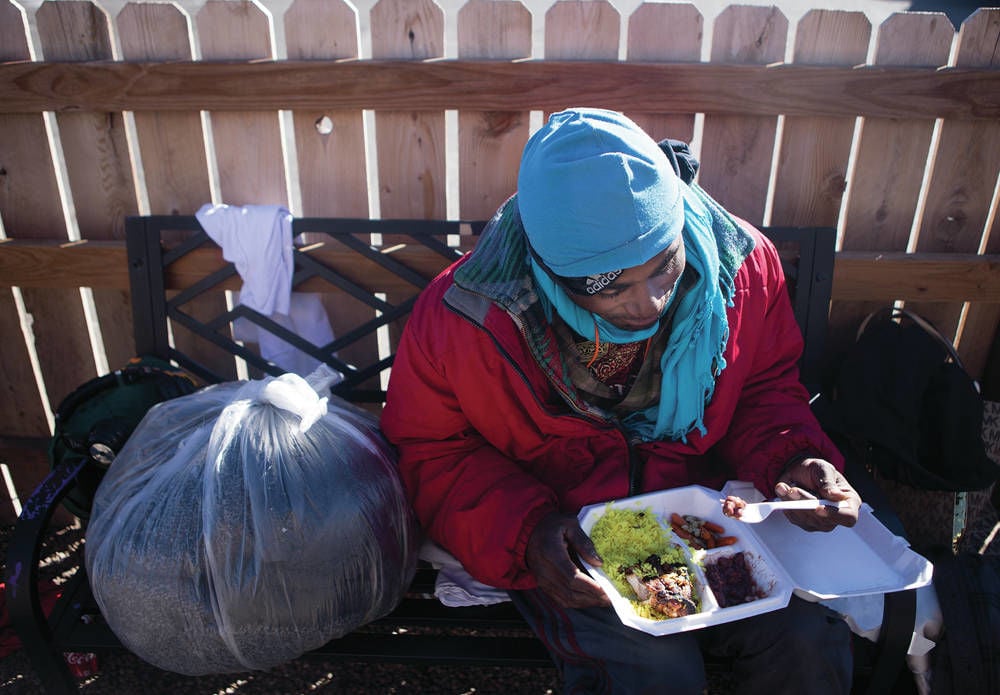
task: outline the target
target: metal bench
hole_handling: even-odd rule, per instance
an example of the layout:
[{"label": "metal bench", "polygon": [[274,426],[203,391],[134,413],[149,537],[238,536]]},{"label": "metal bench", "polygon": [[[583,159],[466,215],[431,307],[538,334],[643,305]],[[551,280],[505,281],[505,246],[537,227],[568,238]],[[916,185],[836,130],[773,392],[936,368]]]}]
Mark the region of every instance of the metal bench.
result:
[{"label": "metal bench", "polygon": [[[294,219],[292,234],[308,242],[295,249],[295,290],[331,293],[362,308],[355,326],[339,327],[333,344],[315,346],[243,306],[229,308],[217,301],[217,311],[208,315],[198,303],[223,289],[239,289],[240,277],[192,217],[150,216],[127,219],[127,239],[136,353],[169,359],[208,383],[232,378],[212,364],[218,355],[229,366],[234,355],[244,359],[250,376],[281,373],[281,369],[231,337],[230,322],[242,316],[263,326],[346,374],[334,393],[377,412],[385,394],[379,376],[392,364],[394,340],[421,289],[444,267],[472,247],[485,223],[413,220]],[[324,646],[313,654],[353,660],[455,664],[538,666],[551,665],[550,657],[511,604],[462,608],[446,608],[433,597],[434,570],[422,565],[405,599],[392,614]],[[124,648],[102,618],[92,596],[81,557],[75,574],[63,587],[62,597],[46,619],[38,595],[38,555],[53,514],[86,463],[53,469],[24,506],[8,547],[6,576],[10,619],[48,693],[76,692],[77,685],[61,655],[65,652],[98,652]],[[833,268],[835,231],[831,228],[765,228],[765,232],[779,247],[797,320],[803,332],[806,346],[801,365],[803,382],[813,388],[820,382]],[[893,677],[903,660],[892,661]],[[909,625],[900,630],[909,641]],[[885,630],[888,639],[900,631]]]}]

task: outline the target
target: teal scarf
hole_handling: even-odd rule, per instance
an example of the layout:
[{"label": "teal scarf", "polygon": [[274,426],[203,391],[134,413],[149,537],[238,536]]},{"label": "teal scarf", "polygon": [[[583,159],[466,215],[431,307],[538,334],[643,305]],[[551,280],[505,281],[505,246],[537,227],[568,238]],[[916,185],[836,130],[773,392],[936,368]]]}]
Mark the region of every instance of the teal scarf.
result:
[{"label": "teal scarf", "polygon": [[[672,296],[670,302],[679,302],[661,362],[662,383],[659,404],[625,417],[624,424],[632,436],[645,441],[658,439],[687,440],[687,434],[694,429],[706,435],[703,419],[705,406],[714,395],[715,381],[726,365],[723,355],[730,335],[725,309],[733,304],[735,273],[753,247],[752,238],[734,222],[726,212],[697,186],[684,186],[685,225],[683,231],[687,262],[698,274],[697,282],[680,297]],[[635,332],[617,328],[600,317],[580,307],[532,260],[532,273],[547,315],[550,319],[553,308],[571,328],[583,337],[592,336],[596,324],[601,340],[616,343],[633,342],[646,339],[655,333],[659,326]]]}]

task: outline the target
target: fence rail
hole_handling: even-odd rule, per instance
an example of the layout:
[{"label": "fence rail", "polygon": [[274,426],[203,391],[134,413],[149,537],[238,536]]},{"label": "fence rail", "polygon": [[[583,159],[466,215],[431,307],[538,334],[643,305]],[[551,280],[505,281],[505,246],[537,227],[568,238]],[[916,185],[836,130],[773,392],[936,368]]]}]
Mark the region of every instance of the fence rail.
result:
[{"label": "fence rail", "polygon": [[978,69],[917,67],[705,64],[699,63],[627,63],[599,61],[495,61],[449,60],[422,62],[391,60],[315,61],[67,63],[29,62],[0,65],[0,113],[95,111],[231,111],[293,109],[469,110],[554,111],[571,104],[592,103],[632,113],[662,113],[666,104],[676,114],[702,113],[773,116],[828,116],[986,120],[1000,119],[1000,73]]}]

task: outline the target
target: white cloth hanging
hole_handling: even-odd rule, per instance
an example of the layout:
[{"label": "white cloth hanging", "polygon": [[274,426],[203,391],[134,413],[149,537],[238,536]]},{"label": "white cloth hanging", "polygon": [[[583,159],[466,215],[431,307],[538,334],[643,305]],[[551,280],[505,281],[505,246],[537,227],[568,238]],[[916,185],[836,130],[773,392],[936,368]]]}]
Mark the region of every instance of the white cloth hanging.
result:
[{"label": "white cloth hanging", "polygon": [[[243,282],[236,301],[264,315],[290,331],[316,345],[328,344],[335,338],[325,310],[317,294],[291,292],[294,264],[291,226],[292,214],[284,207],[272,205],[233,206],[222,204],[204,204],[195,215],[210,238],[222,248],[224,259],[234,264]],[[306,376],[316,368],[320,362],[253,322],[241,319],[234,323],[234,339],[258,343],[263,357],[287,371]]]}]

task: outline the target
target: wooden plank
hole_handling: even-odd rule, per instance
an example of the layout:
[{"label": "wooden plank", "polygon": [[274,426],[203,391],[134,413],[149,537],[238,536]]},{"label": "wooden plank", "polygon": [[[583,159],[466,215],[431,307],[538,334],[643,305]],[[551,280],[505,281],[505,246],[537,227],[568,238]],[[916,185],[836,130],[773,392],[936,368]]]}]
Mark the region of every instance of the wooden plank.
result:
[{"label": "wooden plank", "polygon": [[[700,184],[730,212],[755,224],[762,224],[767,197],[777,120],[775,116],[755,116],[747,111],[747,115],[705,115],[701,152]],[[711,60],[718,63],[765,64],[783,60],[788,29],[787,18],[775,7],[733,6],[723,11],[715,21],[712,45]]]},{"label": "wooden plank", "polygon": [[[1000,307],[974,302],[967,306],[961,335],[959,339],[959,351],[968,370],[978,378],[985,374],[987,365],[1000,331]],[[964,50],[959,53],[959,63],[967,65],[998,67],[998,58],[995,47],[991,54],[986,43],[992,39],[996,43],[1000,18],[1000,10],[979,10],[962,25],[962,45],[976,45],[980,47],[978,51]],[[1000,216],[995,213],[984,231],[986,253],[1000,253]],[[989,127],[993,132],[990,137],[995,148],[997,123],[993,122]],[[992,208],[995,212],[1000,204],[994,194]],[[990,160],[996,167],[997,161],[995,156]],[[992,154],[999,154],[994,148]],[[973,34],[978,35],[974,41]],[[987,168],[986,175],[990,173]]]},{"label": "wooden plank", "polygon": [[[249,108],[238,112],[214,112],[210,114],[213,141],[219,178],[220,202],[232,205],[262,204],[269,205],[288,205],[278,113],[268,110],[253,110]],[[256,60],[272,58],[269,21],[260,7],[250,0],[210,0],[197,12],[196,21],[202,57],[204,61],[236,60]]]},{"label": "wooden plank", "polygon": [[927,253],[911,254],[892,252],[843,251],[837,253],[834,267],[832,296],[837,300],[856,301],[878,301],[883,305],[896,299],[931,302],[938,304],[959,301],[977,301],[995,304],[1000,297],[997,292],[1000,287],[1000,256],[952,253],[944,254]]},{"label": "wooden plank", "polygon": [[[906,251],[917,206],[935,123],[926,119],[906,118],[863,118],[845,217],[841,249],[856,251]],[[884,66],[937,67],[947,62],[955,32],[950,22],[940,13],[898,13],[891,16],[878,28],[874,64]],[[831,307],[828,354],[841,356],[853,342],[858,326],[869,313],[896,299],[892,297],[881,303],[833,301]]]},{"label": "wooden plank", "polygon": [[[149,214],[193,214],[200,205],[212,199],[201,119],[196,111],[180,112],[154,110],[136,111],[134,118]],[[191,60],[191,47],[186,16],[174,5],[134,2],[126,4],[116,19],[123,58],[128,61],[157,60],[168,62]]]},{"label": "wooden plank", "polygon": [[[319,217],[330,216],[365,218],[369,217],[369,198],[363,113],[360,109],[295,110],[293,118],[303,216]],[[343,0],[296,0],[284,16],[287,53],[291,59],[351,59],[359,56],[357,12]],[[320,295],[334,336],[339,336],[375,317],[374,310],[368,305],[342,293]],[[378,352],[376,336],[360,341],[335,355],[351,364],[364,365]],[[308,243],[323,241],[326,235],[306,233],[302,240]]]},{"label": "wooden plank", "polygon": [[[620,14],[608,0],[558,0],[546,12],[544,43],[544,55],[547,60],[617,60],[620,34]],[[595,106],[600,104],[570,101],[553,110],[576,106]]]},{"label": "wooden plank", "polygon": [[[855,128],[856,117],[804,117],[785,117],[772,202],[771,224],[782,226],[837,226],[843,196],[847,183],[847,170]],[[801,19],[797,27],[793,59],[797,64],[856,65],[866,60],[870,39],[871,25],[864,13],[828,10],[812,10]]]},{"label": "wooden plank", "polygon": [[568,104],[594,103],[632,113],[662,113],[665,103],[676,113],[865,116],[893,118],[950,118],[979,121],[1000,119],[1000,70],[957,68],[828,67],[787,64],[758,65],[539,60],[524,61],[386,60],[345,61],[235,61],[213,62],[9,63],[0,65],[0,114],[84,109],[181,111],[267,109],[334,109],[433,110],[441,108],[480,110],[555,110]]},{"label": "wooden plank", "polygon": [[[427,107],[412,106],[404,99],[408,103],[397,110],[385,109],[375,113],[380,209],[382,218],[444,219],[446,215],[445,133],[444,104]],[[444,56],[444,12],[431,0],[379,0],[371,10],[372,57],[405,61],[420,61]]]},{"label": "wooden plank", "polygon": [[[8,287],[0,287],[0,327],[4,332],[3,345],[0,349],[0,418],[0,435],[5,436],[28,437],[47,437],[50,432],[45,412],[43,408],[27,348],[23,336],[12,290]],[[26,495],[31,490],[18,485],[19,494]]]},{"label": "wooden plank", "polygon": [[[63,112],[56,115],[79,231],[83,238],[124,238],[124,218],[137,212],[136,199],[122,116],[117,112],[100,109],[92,111]],[[72,1],[43,4],[37,14],[37,24],[45,58],[49,60],[68,61],[109,60],[113,58],[107,17],[91,2]]]},{"label": "wooden plank", "polygon": [[[398,110],[384,109],[375,112],[375,133],[378,173],[379,209],[381,218],[443,219],[447,217],[447,203],[445,114],[441,104],[421,109],[407,104]],[[372,57],[397,59],[405,62],[413,62],[442,57],[444,53],[444,13],[433,0],[379,0],[370,11]],[[404,319],[390,325],[383,333],[390,351],[394,352],[405,325]],[[386,292],[385,298],[392,305],[412,297],[412,287]],[[386,244],[408,243],[407,237],[386,235],[382,238]]]},{"label": "wooden plank", "polygon": [[[45,134],[40,114],[9,114],[0,116],[0,223],[9,235],[19,227],[24,227],[35,210],[47,210],[42,201],[58,200],[58,193],[50,158],[41,152],[23,148],[23,133],[30,132],[29,141],[36,142]],[[12,290],[5,288],[0,291],[0,334],[5,338],[0,344],[0,381],[2,392],[0,399],[0,433],[10,436],[44,436],[49,434],[48,423],[31,364],[29,348],[23,336],[17,307]],[[7,0],[0,0],[0,61],[23,60],[29,55],[25,23],[21,11]],[[51,233],[64,234],[63,223],[56,210],[45,215],[42,225],[51,224]],[[18,487],[18,493],[30,493]]]},{"label": "wooden plank", "polygon": [[[946,119],[942,124],[916,246],[917,251],[936,252],[975,252],[983,242],[984,234],[990,234],[989,224],[996,224],[990,215],[1000,169],[1000,121],[974,124]],[[1000,56],[996,49],[1000,39],[1000,10],[980,10],[967,19],[960,29],[955,62],[957,66],[1000,69]],[[978,371],[985,362],[995,330],[987,330],[990,322],[981,318],[974,321],[979,334],[963,333],[958,345],[959,353],[972,370]],[[957,303],[951,306],[915,304],[911,308],[927,316],[947,336],[957,336],[963,316],[963,306]]]},{"label": "wooden plank", "polygon": [[[56,117],[79,236],[91,239],[124,239],[124,218],[138,212],[123,115],[119,112],[101,110],[59,113]],[[108,18],[91,2],[61,2],[43,4],[36,16],[45,59],[65,61],[111,60],[113,56]],[[133,355],[132,318],[128,295],[120,291],[96,291],[92,294],[101,338],[108,365],[112,369],[125,365]]]},{"label": "wooden plank", "polygon": [[[846,250],[880,250],[901,251],[906,249],[915,212],[934,126],[928,119],[904,118],[864,118],[845,220],[842,248]],[[878,29],[875,64],[885,66],[935,67],[946,64],[955,32],[946,17],[939,13],[897,13],[886,20]]]},{"label": "wooden plank", "polygon": [[[7,236],[27,239],[55,235],[67,241],[69,236],[63,204],[57,185],[57,176],[47,131],[41,117],[35,116],[3,124],[0,146],[6,163],[5,200],[3,206],[4,226]],[[21,292],[48,403],[53,411],[66,395],[78,385],[97,375],[81,294],[75,289],[26,288]],[[51,26],[43,20],[38,26],[38,34],[43,46],[47,43]],[[23,58],[29,58],[26,44]],[[31,387],[26,393],[36,393]],[[22,335],[18,329],[13,335]]]},{"label": "wooden plank", "polygon": [[[837,226],[847,181],[847,171],[857,118],[830,116],[788,116],[784,120],[775,175],[770,223],[779,226]],[[872,27],[863,12],[812,10],[803,16],[796,28],[793,61],[798,64],[854,66],[866,61]],[[826,341],[825,350],[829,354],[835,341],[847,335],[837,327],[827,332],[833,337]]]},{"label": "wooden plank", "polygon": [[[558,0],[546,12],[544,35],[544,55],[547,60],[600,60],[617,61],[621,21],[618,11],[606,0]],[[546,119],[553,112],[576,106],[595,106],[607,108],[606,104],[599,100],[591,101],[582,100],[578,95],[570,94],[564,102],[551,109],[545,109],[543,114]]]},{"label": "wooden plank", "polygon": [[[851,301],[904,299],[939,302],[970,301],[1000,304],[1000,254],[924,253],[841,251],[836,254],[833,293],[834,299]],[[0,286],[68,288],[82,284],[119,289],[129,286],[124,242],[110,241],[67,244],[52,240],[40,241],[11,240],[0,244]],[[332,243],[310,246],[308,254],[371,290],[405,291],[414,287],[385,271],[375,263]],[[184,289],[224,265],[220,250],[201,247],[170,266],[166,276],[167,288],[174,290]],[[441,270],[448,261],[425,247],[413,244],[385,250],[396,260],[429,279]],[[303,290],[338,291],[321,282],[303,284]],[[219,286],[226,289],[238,289],[241,281],[235,277]]]},{"label": "wooden plank", "polygon": [[10,0],[0,0],[0,62],[15,61],[22,61],[27,59],[30,54],[27,39],[27,30],[21,10]]},{"label": "wooden plank", "polygon": [[[198,113],[143,111],[134,114],[138,150],[149,214],[192,215],[205,203],[211,202],[212,196],[202,123]],[[126,60],[152,60],[168,61],[190,60],[192,53],[188,20],[178,8],[172,5],[135,2],[124,7],[116,19],[123,56]],[[173,342],[178,349],[222,375],[236,378],[236,364],[231,355],[207,345],[187,331],[174,326]],[[203,320],[217,315],[227,308],[223,297],[200,297],[187,306],[191,314]],[[169,233],[174,241],[190,236],[189,230]]]},{"label": "wooden plank", "polygon": [[[702,15],[694,5],[644,2],[630,15],[628,23],[627,60],[631,62],[644,62],[699,61],[701,57],[704,22]],[[625,113],[655,139],[659,141],[665,138],[677,139],[690,143],[694,136],[695,118],[693,114],[676,114],[665,112],[659,114],[635,112],[628,108]],[[671,40],[663,40],[668,35]]]},{"label": "wooden plank", "polygon": [[[232,205],[288,205],[288,194],[284,172],[282,142],[278,112],[271,110],[246,110],[236,111],[213,111],[209,115],[218,179],[218,198],[214,202]],[[195,16],[202,59],[206,61],[229,60],[259,60],[272,58],[269,20],[261,6],[249,0],[208,0]]]},{"label": "wooden plank", "polygon": [[[303,216],[368,217],[369,208],[363,120],[361,109],[310,109],[293,112],[293,117]],[[295,0],[284,17],[288,58],[294,60],[333,60],[357,58],[359,53],[357,38],[357,12],[344,0]]]},{"label": "wooden plank", "polygon": [[[516,191],[520,156],[529,135],[529,111],[466,111],[458,113],[459,160],[458,175],[459,197],[459,215],[463,220],[488,219],[507,197]],[[515,0],[470,0],[458,13],[458,57],[464,59],[509,60],[531,57],[532,17],[526,7]]]}]

